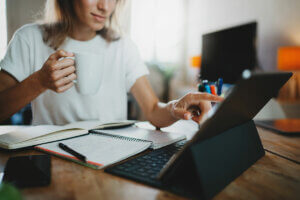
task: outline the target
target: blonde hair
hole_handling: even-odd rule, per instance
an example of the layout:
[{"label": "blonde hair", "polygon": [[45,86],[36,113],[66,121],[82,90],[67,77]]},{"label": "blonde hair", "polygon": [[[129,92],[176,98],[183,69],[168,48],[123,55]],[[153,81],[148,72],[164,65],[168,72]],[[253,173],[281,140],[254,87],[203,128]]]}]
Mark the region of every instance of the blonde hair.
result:
[{"label": "blonde hair", "polygon": [[[63,43],[67,36],[71,34],[73,29],[74,23],[74,19],[76,15],[74,8],[74,0],[47,0],[45,6],[44,18],[41,25],[44,33],[43,37],[45,42],[51,47],[56,50]],[[116,0],[116,7],[114,11],[109,18],[109,19],[103,28],[99,31],[96,33],[100,35],[108,42],[119,40],[121,32],[118,23],[118,13],[120,12],[121,6],[123,0]]]}]

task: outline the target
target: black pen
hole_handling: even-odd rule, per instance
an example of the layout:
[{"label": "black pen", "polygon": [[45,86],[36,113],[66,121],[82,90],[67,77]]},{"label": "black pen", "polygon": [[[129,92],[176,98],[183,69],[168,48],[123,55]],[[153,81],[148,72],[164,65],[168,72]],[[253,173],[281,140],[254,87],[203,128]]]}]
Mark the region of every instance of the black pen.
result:
[{"label": "black pen", "polygon": [[59,143],[58,146],[65,151],[71,154],[80,160],[84,162],[86,162],[86,157],[83,155],[77,152],[66,145],[62,143]]}]

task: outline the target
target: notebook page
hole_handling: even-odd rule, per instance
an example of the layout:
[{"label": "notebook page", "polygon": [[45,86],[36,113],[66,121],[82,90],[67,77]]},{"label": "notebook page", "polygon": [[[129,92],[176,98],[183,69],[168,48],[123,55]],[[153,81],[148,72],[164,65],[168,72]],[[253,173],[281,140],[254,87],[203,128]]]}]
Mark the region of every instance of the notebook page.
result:
[{"label": "notebook page", "polygon": [[0,135],[1,135],[14,131],[21,129],[23,129],[29,127],[29,125],[23,125],[25,126],[19,125],[1,125],[0,128]]},{"label": "notebook page", "polygon": [[184,134],[171,132],[164,132],[157,130],[153,130],[145,129],[134,126],[125,128],[120,129],[102,130],[100,132],[108,133],[110,134],[117,135],[134,138],[140,139],[153,142],[153,144],[152,148],[156,149],[168,145],[186,138]]},{"label": "notebook page", "polygon": [[71,129],[73,130],[61,131],[60,131],[49,134],[39,137],[35,138],[22,142],[10,145],[8,148],[11,149],[21,148],[24,147],[37,145],[50,142],[56,141],[68,138],[75,137],[87,134],[89,133],[85,130],[81,129]]},{"label": "notebook page", "polygon": [[64,126],[65,129],[75,128],[79,128],[87,130],[91,129],[99,125],[100,123],[101,125],[101,122],[97,120],[93,120],[91,121],[81,121],[75,122],[65,125]]},{"label": "notebook page", "polygon": [[[91,134],[79,137],[60,141],[61,142],[78,152],[86,156],[88,163],[96,165],[100,168],[104,167],[111,164],[118,162],[145,150],[151,146],[151,142],[145,142],[130,140],[125,140],[117,138],[95,134]],[[76,159],[74,156],[63,150],[58,147],[58,142],[53,142],[36,147],[45,151],[49,151],[55,154],[58,154],[62,156],[66,156],[70,158]]]},{"label": "notebook page", "polygon": [[38,137],[54,132],[59,131],[65,129],[61,126],[47,125],[40,125],[38,126],[31,126],[26,128],[20,129],[1,135],[0,136],[0,142],[3,143],[9,144],[13,144],[26,141],[31,139],[34,138]]},{"label": "notebook page", "polygon": [[94,129],[98,129],[112,127],[122,126],[126,125],[130,125],[135,123],[136,122],[132,120],[114,121],[108,121],[104,123],[98,120],[93,120],[89,121],[80,121],[71,123],[64,126],[64,128],[68,129],[73,128],[79,128],[87,130]]}]

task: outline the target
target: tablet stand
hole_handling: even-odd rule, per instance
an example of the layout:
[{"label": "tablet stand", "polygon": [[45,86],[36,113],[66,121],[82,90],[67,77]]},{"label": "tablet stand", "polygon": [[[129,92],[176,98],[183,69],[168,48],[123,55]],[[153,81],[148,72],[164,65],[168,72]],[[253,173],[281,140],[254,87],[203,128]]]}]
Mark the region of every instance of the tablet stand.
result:
[{"label": "tablet stand", "polygon": [[170,171],[164,179],[164,182],[166,189],[172,192],[193,198],[200,199],[210,199],[219,192],[232,181],[240,175],[260,158],[265,155],[256,127],[252,120],[241,125],[228,130],[218,135],[194,144],[187,149],[182,158]]}]

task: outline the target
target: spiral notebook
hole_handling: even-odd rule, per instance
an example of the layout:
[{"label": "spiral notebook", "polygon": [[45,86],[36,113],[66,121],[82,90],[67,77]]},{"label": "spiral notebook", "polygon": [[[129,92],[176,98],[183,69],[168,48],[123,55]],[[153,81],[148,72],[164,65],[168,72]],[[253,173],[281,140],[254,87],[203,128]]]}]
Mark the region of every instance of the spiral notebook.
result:
[{"label": "spiral notebook", "polygon": [[147,149],[151,146],[152,142],[137,139],[121,137],[114,137],[106,135],[94,134],[87,135],[65,140],[62,142],[71,148],[87,157],[87,162],[83,162],[67,152],[59,148],[58,143],[60,142],[54,142],[41,145],[34,147],[37,149],[44,152],[49,153],[62,158],[96,169],[100,169],[123,160],[139,153]]},{"label": "spiral notebook", "polygon": [[[67,152],[58,147],[59,141],[40,145],[35,147],[36,149],[80,164],[96,169],[100,169],[121,161],[144,151],[149,148],[154,148],[152,149],[160,148],[169,144],[185,139],[185,135],[176,133],[159,132],[152,130],[147,130],[136,127],[137,128],[131,128],[119,129],[107,132],[94,131],[90,131],[90,134],[63,140],[64,144],[83,155],[87,157],[87,162],[83,162]],[[128,134],[125,136],[124,132]]]}]

